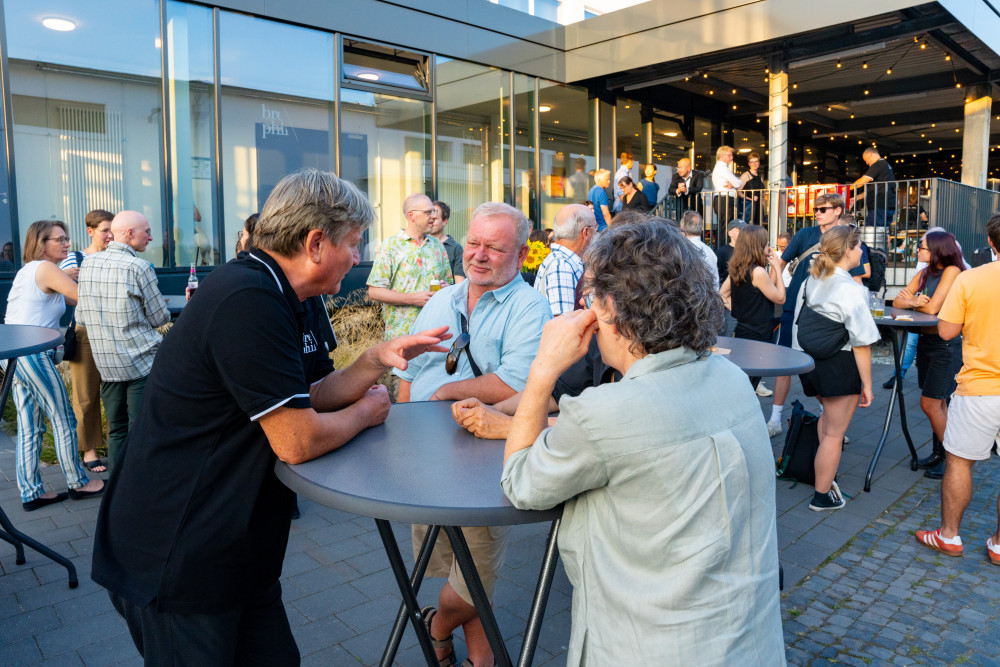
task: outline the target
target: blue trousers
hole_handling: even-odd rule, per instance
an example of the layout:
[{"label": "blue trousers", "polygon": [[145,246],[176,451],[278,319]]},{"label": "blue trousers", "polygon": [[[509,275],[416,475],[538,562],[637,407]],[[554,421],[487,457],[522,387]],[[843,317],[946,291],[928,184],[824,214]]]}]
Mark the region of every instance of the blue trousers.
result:
[{"label": "blue trousers", "polygon": [[56,451],[68,488],[75,489],[87,484],[89,480],[79,458],[77,446],[76,421],[64,383],[53,362],[53,352],[47,351],[19,358],[16,363],[12,391],[17,412],[16,474],[22,502],[28,502],[42,496],[45,492],[39,470],[40,455],[45,429],[43,414],[50,419]]},{"label": "blue trousers", "polygon": [[908,332],[906,339],[906,346],[901,358],[901,375],[905,378],[907,372],[914,362],[917,351],[917,344],[919,336],[916,332]]}]

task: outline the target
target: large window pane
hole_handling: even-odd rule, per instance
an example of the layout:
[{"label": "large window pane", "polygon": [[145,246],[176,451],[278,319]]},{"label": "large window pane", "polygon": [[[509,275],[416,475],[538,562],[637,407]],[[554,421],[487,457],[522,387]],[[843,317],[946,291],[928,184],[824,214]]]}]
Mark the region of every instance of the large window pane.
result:
[{"label": "large window pane", "polygon": [[596,164],[590,142],[588,129],[589,117],[587,112],[588,94],[586,90],[540,80],[539,116],[541,145],[540,157],[541,187],[541,221],[543,226],[550,227],[558,210],[566,204],[584,202],[593,183],[593,174]]},{"label": "large window pane", "polygon": [[478,205],[487,201],[505,201],[507,192],[504,165],[508,131],[508,73],[475,64],[438,57],[436,61],[437,105],[437,174],[439,199],[451,206],[451,216],[447,232],[464,244],[472,213]]},{"label": "large window pane", "polygon": [[221,255],[215,215],[217,208],[215,182],[213,56],[212,12],[209,8],[177,2],[169,2],[167,8],[167,22],[165,34],[167,45],[168,106],[171,120],[170,143],[172,174],[172,231],[174,264],[180,266],[217,264],[229,258]]},{"label": "large window pane", "polygon": [[[125,209],[139,210],[149,219],[154,238],[143,257],[162,267],[166,258],[162,209],[162,115],[159,4],[156,0],[108,0],[99,4],[49,0],[4,0],[14,120],[14,145],[18,187],[18,220],[22,238],[31,222],[38,219],[61,219],[67,222],[75,250],[89,244],[83,219],[90,209],[100,208],[115,212]],[[42,25],[43,18],[62,17],[68,30],[53,30]]]},{"label": "large window pane", "polygon": [[[222,100],[222,145],[224,232],[224,256],[232,256],[236,238],[246,217],[259,211],[276,183],[287,174],[305,168],[333,171],[335,150],[333,92],[335,52],[334,36],[330,34],[222,11],[220,21]],[[262,45],[280,45],[280,48],[262,48]]]},{"label": "large window pane", "polygon": [[541,227],[537,212],[535,162],[535,112],[536,108],[535,93],[535,78],[515,73],[514,78],[514,96],[516,131],[514,172],[515,196],[514,206],[520,209],[534,224],[537,229]]},{"label": "large window pane", "polygon": [[409,194],[430,192],[430,103],[367,92],[344,89],[341,93],[341,176],[359,186],[376,208],[380,220],[368,232],[368,243],[365,249],[365,259],[372,258],[379,243],[403,227],[403,201]]}]

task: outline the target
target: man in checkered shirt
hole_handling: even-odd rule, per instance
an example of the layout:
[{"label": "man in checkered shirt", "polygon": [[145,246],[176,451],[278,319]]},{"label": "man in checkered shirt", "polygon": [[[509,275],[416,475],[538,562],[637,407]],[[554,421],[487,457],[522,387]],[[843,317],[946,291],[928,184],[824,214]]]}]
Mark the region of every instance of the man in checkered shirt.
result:
[{"label": "man in checkered shirt", "polygon": [[93,254],[79,271],[79,299],[76,314],[78,322],[87,327],[95,362],[102,379],[100,392],[108,423],[109,465],[112,469],[119,459],[129,428],[137,415],[146,381],[162,337],[154,328],[169,323],[170,315],[159,289],[156,275],[150,263],[138,256],[153,239],[146,217],[135,211],[121,211],[112,220],[111,229],[114,239],[102,252]]},{"label": "man in checkered shirt", "polygon": [[540,265],[533,285],[548,301],[554,317],[576,309],[576,288],[584,272],[582,257],[586,248],[597,232],[597,225],[593,211],[586,206],[575,204],[564,206],[557,214],[553,226],[553,241],[551,245],[551,252]]}]

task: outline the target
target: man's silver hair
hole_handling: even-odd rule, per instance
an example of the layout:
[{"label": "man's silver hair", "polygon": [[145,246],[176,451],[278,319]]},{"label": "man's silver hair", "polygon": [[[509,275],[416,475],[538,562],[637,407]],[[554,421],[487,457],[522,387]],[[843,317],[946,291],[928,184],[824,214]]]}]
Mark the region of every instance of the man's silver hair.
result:
[{"label": "man's silver hair", "polygon": [[704,225],[702,216],[697,211],[689,210],[683,214],[680,224],[680,228],[685,234],[690,236],[697,235],[701,235],[704,231]]},{"label": "man's silver hair", "polygon": [[486,202],[477,207],[472,215],[472,219],[479,217],[487,217],[502,216],[507,217],[515,224],[515,241],[518,248],[526,243],[530,234],[531,228],[531,223],[523,213],[519,209],[502,202]]},{"label": "man's silver hair", "polygon": [[312,229],[319,229],[331,242],[338,244],[354,228],[365,229],[376,220],[376,211],[365,195],[354,185],[330,172],[308,169],[287,175],[275,186],[261,210],[254,236],[254,246],[291,258],[302,250],[306,236]]},{"label": "man's silver hair", "polygon": [[560,220],[561,211],[557,214],[553,223],[553,239],[556,240],[560,239],[573,240],[579,237],[585,227],[596,225],[596,220],[594,212],[588,207],[580,205],[568,205],[571,207],[564,220]]}]

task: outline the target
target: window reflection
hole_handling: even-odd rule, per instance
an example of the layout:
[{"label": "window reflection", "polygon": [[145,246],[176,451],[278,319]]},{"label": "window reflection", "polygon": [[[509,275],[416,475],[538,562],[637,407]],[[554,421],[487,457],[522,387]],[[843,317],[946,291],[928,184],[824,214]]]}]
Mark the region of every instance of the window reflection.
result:
[{"label": "window reflection", "polygon": [[368,232],[368,240],[363,259],[372,259],[380,241],[396,233],[403,225],[403,201],[409,194],[430,192],[430,104],[426,102],[367,92],[344,89],[341,93],[341,176],[359,186],[375,207],[379,219]]},{"label": "window reflection", "polygon": [[596,163],[590,147],[587,108],[588,94],[586,90],[540,80],[539,116],[541,147],[540,155],[541,189],[541,225],[550,227],[555,215],[562,206],[572,203],[580,203],[588,198],[589,189],[594,185],[593,174]]},{"label": "window reflection", "polygon": [[[162,202],[162,101],[160,88],[159,3],[155,0],[110,0],[97,4],[32,0],[4,0],[14,122],[13,133],[18,182],[18,217],[22,236],[33,220],[49,218],[65,220],[75,250],[87,245],[84,220],[87,211],[98,208],[114,211],[135,209],[149,218],[156,241],[142,255],[159,267],[164,265]],[[74,30],[59,32],[43,27],[40,20],[53,15],[73,22]],[[107,48],[108,35],[114,35],[115,48]]]},{"label": "window reflection", "polygon": [[170,137],[172,177],[172,233],[174,264],[178,266],[219,264],[222,260],[215,217],[216,205],[214,143],[214,113],[212,12],[209,8],[169,1],[167,8],[166,38],[167,42],[168,103],[172,122]]},{"label": "window reflection", "polygon": [[535,163],[535,93],[534,89],[535,79],[524,75],[514,74],[514,96],[516,131],[515,135],[514,174],[514,205],[522,211],[534,224],[536,228],[542,226],[538,217]]},{"label": "window reflection", "polygon": [[[274,186],[287,174],[305,168],[333,171],[335,152],[333,86],[335,48],[333,34],[291,26],[222,11],[220,18],[220,48],[222,88],[222,144],[225,256],[232,256],[237,232],[241,229],[247,216],[260,210]],[[262,49],[261,44],[282,44],[281,49]]]},{"label": "window reflection", "polygon": [[505,201],[510,177],[505,178],[506,154],[509,74],[493,68],[439,57],[436,61],[437,105],[437,177],[439,198],[452,208],[447,232],[463,244],[472,213],[479,204],[488,201]]},{"label": "window reflection", "polygon": [[343,42],[343,70],[345,78],[352,81],[402,88],[417,91],[426,91],[428,87],[428,56],[405,51],[399,49],[345,38]]}]

